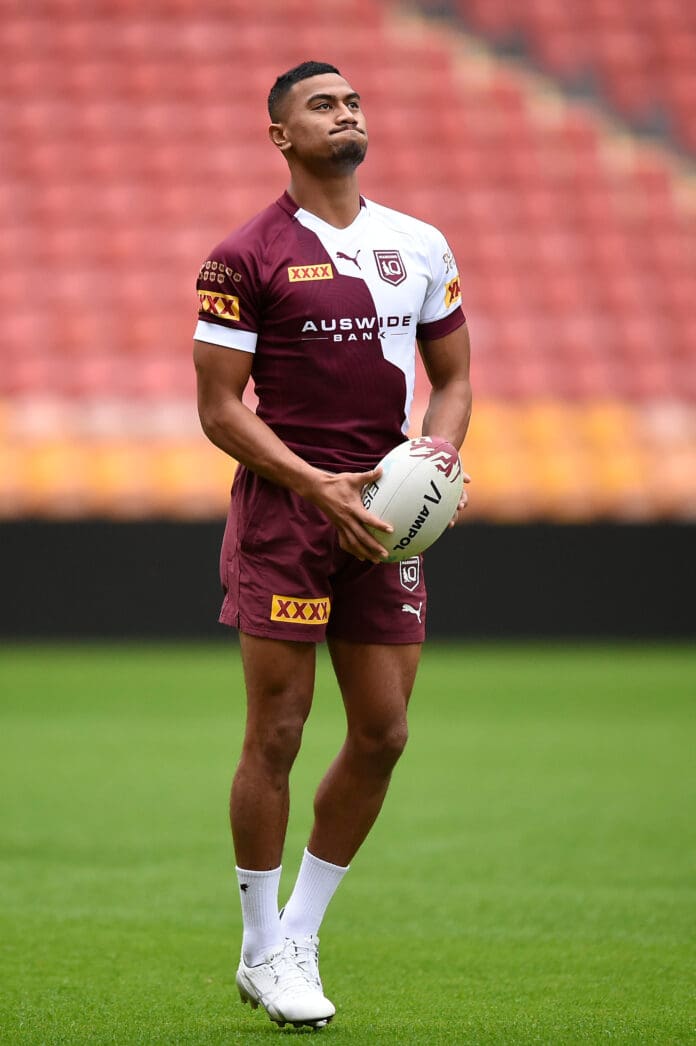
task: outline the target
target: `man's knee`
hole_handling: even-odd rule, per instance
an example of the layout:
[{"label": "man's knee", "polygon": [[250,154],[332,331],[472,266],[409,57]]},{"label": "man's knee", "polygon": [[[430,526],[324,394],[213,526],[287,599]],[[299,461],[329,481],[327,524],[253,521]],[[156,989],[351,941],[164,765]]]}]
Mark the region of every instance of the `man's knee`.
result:
[{"label": "man's knee", "polygon": [[287,774],[290,770],[300,749],[305,719],[301,714],[282,716],[274,720],[257,724],[252,728],[248,727],[245,739],[243,755],[259,760],[263,763],[270,775]]},{"label": "man's knee", "polygon": [[408,739],[408,727],[405,719],[400,719],[377,728],[369,729],[354,729],[349,736],[349,743],[356,755],[379,771],[388,772],[393,768],[403,752]]}]

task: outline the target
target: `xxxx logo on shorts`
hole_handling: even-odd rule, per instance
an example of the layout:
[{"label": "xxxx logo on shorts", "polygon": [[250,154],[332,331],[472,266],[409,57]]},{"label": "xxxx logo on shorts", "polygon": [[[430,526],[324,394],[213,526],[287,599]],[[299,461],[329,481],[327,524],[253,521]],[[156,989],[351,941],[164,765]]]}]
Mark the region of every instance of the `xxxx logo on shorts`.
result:
[{"label": "xxxx logo on shorts", "polygon": [[231,295],[217,294],[213,292],[199,290],[198,294],[200,305],[200,312],[204,313],[208,313],[221,318],[239,321],[240,317],[239,304],[239,297]]},{"label": "xxxx logo on shorts", "polygon": [[458,275],[447,283],[445,289],[445,306],[448,307],[456,303],[461,297],[460,277]]},{"label": "xxxx logo on shorts", "polygon": [[288,276],[289,282],[300,282],[324,280],[334,278],[333,269],[330,263],[325,264],[293,266],[288,267]]},{"label": "xxxx logo on shorts", "polygon": [[302,623],[312,625],[321,625],[327,622],[330,614],[331,604],[329,597],[315,598],[299,598],[273,594],[270,619],[274,621],[281,621],[293,623]]}]

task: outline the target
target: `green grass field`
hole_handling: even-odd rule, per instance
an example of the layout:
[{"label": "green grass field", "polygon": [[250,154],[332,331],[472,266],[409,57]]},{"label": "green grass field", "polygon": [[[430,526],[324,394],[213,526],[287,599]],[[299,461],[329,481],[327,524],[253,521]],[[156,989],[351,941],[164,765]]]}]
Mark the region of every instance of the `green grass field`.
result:
[{"label": "green grass field", "polygon": [[[426,649],[411,715],[411,741],[397,772],[381,819],[336,896],[322,929],[322,970],[326,989],[339,1011],[321,1041],[338,1044],[693,1043],[695,961],[693,707],[696,694],[696,651],[683,646],[431,646]],[[280,1031],[263,1015],[240,1005],[233,983],[241,931],[225,805],[243,722],[243,695],[236,647],[232,645],[0,647],[0,739],[2,766],[0,978],[2,1043],[218,1044],[271,1042],[313,1032]],[[308,832],[313,789],[342,735],[342,716],[327,659],[321,658],[317,699],[293,778],[293,812],[285,858],[285,896]]]}]

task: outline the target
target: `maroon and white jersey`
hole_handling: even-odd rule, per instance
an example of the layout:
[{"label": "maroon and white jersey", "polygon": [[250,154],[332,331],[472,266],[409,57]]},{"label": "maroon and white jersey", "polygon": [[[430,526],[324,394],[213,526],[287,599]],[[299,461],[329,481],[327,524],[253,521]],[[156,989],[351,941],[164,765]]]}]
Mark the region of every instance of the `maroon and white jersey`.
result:
[{"label": "maroon and white jersey", "polygon": [[369,468],[407,435],[414,388],[416,338],[431,340],[446,335],[464,323],[457,266],[445,238],[437,229],[416,219],[365,200],[353,224],[340,230],[300,207],[286,194],[220,243],[201,268],[197,284],[200,307],[195,339],[254,354],[252,374],[258,399],[257,413],[285,443],[310,464],[335,470]]}]

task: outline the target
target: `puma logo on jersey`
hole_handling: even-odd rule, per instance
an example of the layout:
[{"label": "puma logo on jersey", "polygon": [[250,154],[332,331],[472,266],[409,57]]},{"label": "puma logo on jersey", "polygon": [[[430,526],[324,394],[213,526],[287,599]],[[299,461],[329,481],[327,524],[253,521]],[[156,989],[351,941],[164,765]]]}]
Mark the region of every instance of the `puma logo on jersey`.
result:
[{"label": "puma logo on jersey", "polygon": [[402,612],[410,613],[416,616],[420,625],[421,621],[422,600],[416,608],[409,604],[404,603],[401,608]]},{"label": "puma logo on jersey", "polygon": [[358,269],[361,269],[360,263],[357,260],[361,250],[359,249],[354,257],[342,252],[338,251],[336,254],[336,258],[350,261],[358,267]]}]

